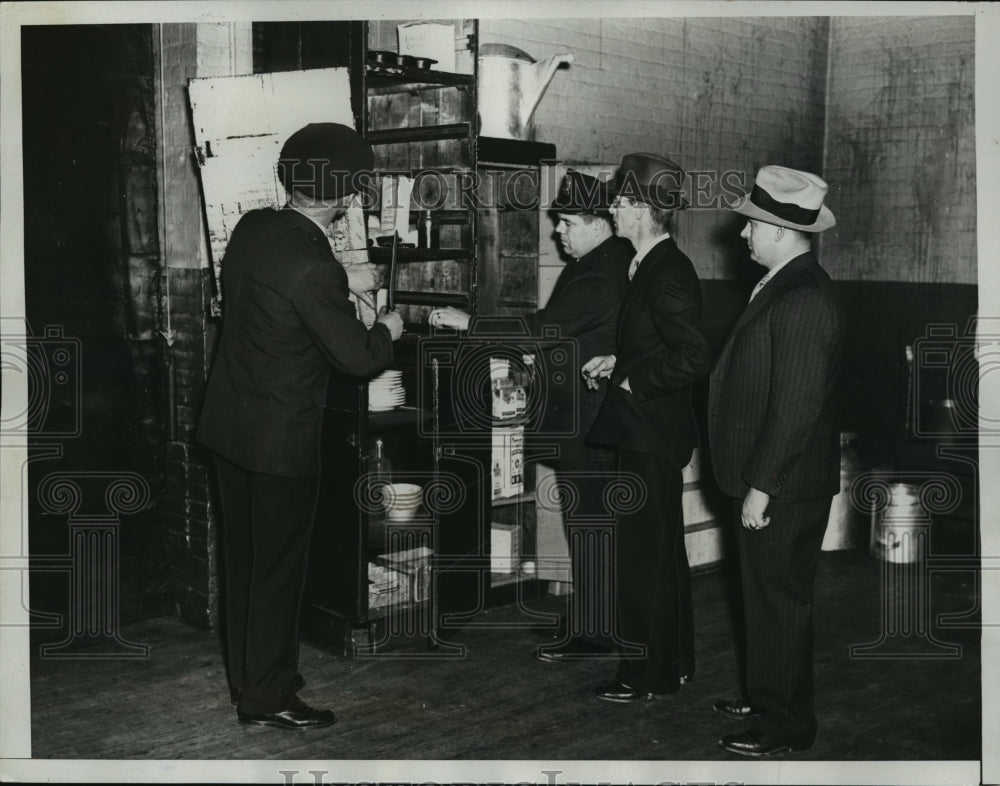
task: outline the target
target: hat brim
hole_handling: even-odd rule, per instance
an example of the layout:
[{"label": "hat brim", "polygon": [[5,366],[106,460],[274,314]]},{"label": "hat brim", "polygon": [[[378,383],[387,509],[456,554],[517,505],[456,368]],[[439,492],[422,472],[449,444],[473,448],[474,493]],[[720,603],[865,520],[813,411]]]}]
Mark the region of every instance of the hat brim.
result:
[{"label": "hat brim", "polygon": [[630,198],[641,203],[669,211],[680,211],[688,208],[690,203],[683,191],[678,190],[664,191],[654,191],[642,184],[638,184],[632,187],[623,187],[618,182],[611,186],[609,193],[609,200],[612,204],[617,197]]},{"label": "hat brim", "polygon": [[821,206],[816,221],[808,225],[794,223],[766,211],[750,201],[749,194],[744,194],[740,202],[731,210],[742,215],[779,226],[790,228],[805,232],[816,233],[824,231],[835,226],[836,222],[834,215],[825,204]]}]

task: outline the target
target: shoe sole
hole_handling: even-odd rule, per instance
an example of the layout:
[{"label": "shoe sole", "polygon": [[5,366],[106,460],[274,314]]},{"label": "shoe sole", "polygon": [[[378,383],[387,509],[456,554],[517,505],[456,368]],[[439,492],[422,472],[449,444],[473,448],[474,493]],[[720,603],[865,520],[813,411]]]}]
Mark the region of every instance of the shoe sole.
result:
[{"label": "shoe sole", "polygon": [[745,714],[739,714],[727,712],[713,706],[713,711],[717,714],[728,719],[737,721],[748,720],[758,717],[760,713],[755,711]]},{"label": "shoe sole", "polygon": [[608,653],[604,654],[600,653],[565,655],[553,656],[546,653],[539,653],[535,655],[538,660],[549,663],[557,663],[565,661],[613,660],[618,660],[617,653]]},{"label": "shoe sole", "polygon": [[787,753],[801,752],[809,749],[811,745],[804,746],[792,745],[784,745],[777,749],[766,752],[756,752],[734,749],[724,745],[719,741],[719,747],[728,752],[739,755],[755,758],[765,758],[776,755]]},{"label": "shoe sole", "polygon": [[660,701],[670,699],[672,694],[648,694],[644,697],[626,698],[616,698],[608,696],[603,696],[594,694],[594,697],[600,700],[614,703],[629,704],[643,703],[649,701]]},{"label": "shoe sole", "polygon": [[288,725],[272,721],[256,720],[246,720],[241,718],[237,720],[241,726],[256,726],[276,728],[291,731],[304,731],[314,729],[327,728],[335,724],[335,720],[321,723],[305,725]]}]

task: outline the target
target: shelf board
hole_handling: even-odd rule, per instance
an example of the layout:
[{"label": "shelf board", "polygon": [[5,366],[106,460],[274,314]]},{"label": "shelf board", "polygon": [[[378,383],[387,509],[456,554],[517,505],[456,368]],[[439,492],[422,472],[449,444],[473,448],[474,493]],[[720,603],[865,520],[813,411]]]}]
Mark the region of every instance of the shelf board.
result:
[{"label": "shelf board", "polygon": [[[429,209],[437,223],[457,224],[467,224],[473,211],[470,209]],[[427,212],[426,208],[411,207],[409,212],[411,220],[420,218],[423,214]],[[377,209],[366,209],[364,213],[366,217],[371,216],[380,217],[381,211]],[[411,170],[410,178],[414,178],[414,173],[419,173],[420,170]],[[466,168],[464,171],[471,172],[472,170]]]},{"label": "shelf board", "polygon": [[[473,258],[474,252],[469,249],[451,249],[437,248],[433,249],[421,248],[399,247],[397,251],[397,263],[415,262],[467,260]],[[390,263],[392,255],[392,250],[390,246],[369,246],[369,257],[371,262],[378,263]]]},{"label": "shelf board", "polygon": [[427,69],[419,69],[411,66],[374,64],[368,63],[365,70],[367,87],[380,93],[386,93],[415,90],[435,89],[445,87],[465,87],[473,85],[473,75]]},{"label": "shelf board", "polygon": [[537,166],[543,161],[554,161],[556,157],[556,149],[554,144],[481,136],[478,139],[478,159],[481,166],[487,166],[491,163],[510,165],[526,165]]},{"label": "shelf board", "polygon": [[371,144],[383,144],[402,143],[467,138],[470,134],[470,123],[455,123],[414,127],[406,127],[367,131],[366,140]]},{"label": "shelf board", "polygon": [[535,502],[536,497],[534,492],[527,492],[521,494],[492,500],[492,507],[498,507],[521,503]]},{"label": "shelf board", "polygon": [[469,295],[461,293],[446,293],[403,291],[396,291],[395,298],[397,303],[407,305],[418,305],[436,307],[454,306],[460,308],[469,308]]},{"label": "shelf board", "polygon": [[432,413],[428,410],[405,406],[381,412],[368,412],[370,429],[380,429],[417,424],[430,419]]}]

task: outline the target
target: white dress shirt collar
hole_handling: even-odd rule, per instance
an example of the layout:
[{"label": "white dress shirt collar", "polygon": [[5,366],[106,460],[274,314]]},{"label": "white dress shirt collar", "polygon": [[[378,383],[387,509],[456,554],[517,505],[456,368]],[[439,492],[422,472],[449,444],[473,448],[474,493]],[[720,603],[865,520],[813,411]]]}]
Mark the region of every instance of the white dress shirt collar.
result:
[{"label": "white dress shirt collar", "polygon": [[637,248],[629,269],[628,278],[631,281],[644,258],[657,244],[666,239],[670,238],[669,231],[648,239]]}]

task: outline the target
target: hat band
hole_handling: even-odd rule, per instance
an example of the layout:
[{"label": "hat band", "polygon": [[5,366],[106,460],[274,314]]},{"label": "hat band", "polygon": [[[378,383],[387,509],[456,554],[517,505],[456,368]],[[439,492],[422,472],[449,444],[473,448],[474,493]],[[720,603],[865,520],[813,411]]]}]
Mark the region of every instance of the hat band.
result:
[{"label": "hat band", "polygon": [[750,202],[769,213],[777,217],[795,224],[808,225],[814,224],[820,213],[820,209],[812,210],[803,208],[793,203],[778,202],[766,191],[755,184],[750,194]]}]

